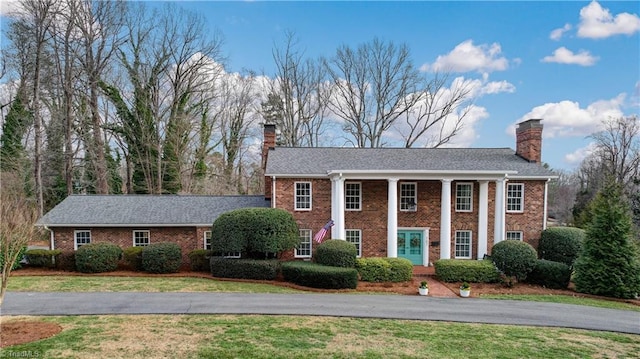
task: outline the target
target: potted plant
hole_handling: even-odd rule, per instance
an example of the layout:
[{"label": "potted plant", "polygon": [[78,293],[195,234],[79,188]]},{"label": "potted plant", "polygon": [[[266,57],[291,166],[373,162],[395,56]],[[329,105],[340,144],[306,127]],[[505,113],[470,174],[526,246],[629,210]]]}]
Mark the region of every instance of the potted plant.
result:
[{"label": "potted plant", "polygon": [[463,297],[469,297],[471,288],[470,284],[467,282],[463,282],[460,287],[460,296]]},{"label": "potted plant", "polygon": [[427,281],[421,281],[419,289],[419,294],[424,296],[428,295],[428,285]]}]

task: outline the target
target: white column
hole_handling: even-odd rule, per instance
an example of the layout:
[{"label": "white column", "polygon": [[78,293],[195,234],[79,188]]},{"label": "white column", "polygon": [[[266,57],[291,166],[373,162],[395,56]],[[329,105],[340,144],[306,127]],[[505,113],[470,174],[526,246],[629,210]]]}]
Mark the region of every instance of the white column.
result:
[{"label": "white column", "polygon": [[334,225],[332,228],[332,239],[340,239],[345,240],[345,219],[344,184],[344,180],[341,176],[332,177],[332,195],[331,214],[334,221]]},{"label": "white column", "polygon": [[440,259],[450,259],[451,243],[451,179],[442,179],[441,205],[440,228]]},{"label": "white column", "polygon": [[496,186],[495,205],[494,239],[493,244],[499,243],[504,240],[505,232],[505,213],[506,209],[505,204],[505,198],[506,178],[495,181]]},{"label": "white column", "polygon": [[478,232],[477,236],[478,240],[477,255],[477,259],[483,259],[485,254],[487,254],[488,228],[488,181],[479,181],[479,197],[478,220]]},{"label": "white column", "polygon": [[390,178],[388,181],[388,215],[387,226],[388,230],[387,233],[387,256],[391,258],[397,258],[397,236],[398,226],[397,222],[398,202],[398,179],[394,178]]}]

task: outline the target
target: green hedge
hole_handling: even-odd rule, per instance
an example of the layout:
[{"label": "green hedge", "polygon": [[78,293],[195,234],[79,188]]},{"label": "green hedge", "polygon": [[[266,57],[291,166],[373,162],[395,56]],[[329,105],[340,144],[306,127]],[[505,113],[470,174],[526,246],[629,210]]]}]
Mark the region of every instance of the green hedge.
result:
[{"label": "green hedge", "polygon": [[358,258],[356,261],[356,268],[362,281],[373,282],[400,282],[412,280],[413,270],[413,265],[409,260],[402,258]]},{"label": "green hedge", "polygon": [[475,260],[453,259],[440,259],[434,263],[436,276],[441,280],[447,282],[471,282],[490,283],[497,282],[500,277],[497,269],[491,260]]},{"label": "green hedge", "polygon": [[165,273],[173,273],[178,272],[182,262],[182,257],[181,248],[178,244],[171,242],[162,242],[158,243],[153,243],[143,248],[141,256],[142,256],[142,269],[147,272],[160,274]]},{"label": "green hedge", "polygon": [[491,254],[491,258],[498,269],[507,276],[514,276],[519,281],[525,280],[527,276],[534,268],[538,259],[536,250],[528,243],[515,240],[505,240],[494,245]]},{"label": "green hedge", "polygon": [[54,268],[57,261],[57,257],[61,254],[60,250],[34,249],[25,251],[25,255],[28,263],[32,266],[37,267]]},{"label": "green hedge", "polygon": [[263,280],[273,280],[277,278],[280,267],[280,262],[277,260],[261,260],[239,259],[216,257],[210,257],[210,267],[213,277]]},{"label": "green hedge", "polygon": [[537,261],[536,265],[531,273],[527,277],[527,282],[554,289],[564,289],[568,287],[571,276],[571,270],[569,266],[564,263],[541,259]]},{"label": "green hedge", "polygon": [[260,259],[267,258],[273,258],[277,253],[294,248],[299,245],[299,231],[295,220],[291,214],[285,210],[273,208],[245,208],[228,212],[219,216],[213,224],[211,244],[213,253],[227,253],[240,252],[252,258]]},{"label": "green hedge", "polygon": [[571,267],[576,259],[579,255],[586,235],[584,229],[569,227],[552,227],[542,231],[540,242],[538,248],[538,252],[541,259],[564,263]]},{"label": "green hedge", "polygon": [[75,257],[77,270],[84,273],[97,273],[113,271],[117,269],[118,262],[122,254],[122,249],[117,245],[109,243],[92,243],[81,246],[76,252]]},{"label": "green hedge", "polygon": [[303,286],[315,288],[332,289],[343,289],[347,288],[354,289],[357,287],[358,277],[358,273],[356,269],[350,268],[327,266],[309,262],[291,261],[282,264],[282,273],[285,280]]},{"label": "green hedge", "polygon": [[145,247],[139,246],[137,247],[128,247],[123,250],[123,255],[125,263],[133,270],[138,271],[143,271],[142,260],[142,252]]},{"label": "green hedge", "polygon": [[338,240],[332,239],[323,242],[317,247],[314,253],[314,261],[319,264],[329,266],[351,268],[355,267],[357,252],[355,245],[344,240]]},{"label": "green hedge", "polygon": [[68,271],[77,271],[76,264],[75,255],[75,251],[70,250],[68,251],[62,251],[56,258],[56,268],[61,270]]},{"label": "green hedge", "polygon": [[[11,270],[15,270],[21,268],[22,266],[21,262],[23,259],[27,250],[27,246],[23,246],[20,250],[12,267]],[[0,252],[0,267],[4,267],[4,253]]]},{"label": "green hedge", "polygon": [[203,272],[207,272],[210,270],[210,266],[209,259],[211,255],[211,251],[206,250],[202,249],[198,249],[190,252],[188,255],[190,262],[190,266],[192,271]]}]

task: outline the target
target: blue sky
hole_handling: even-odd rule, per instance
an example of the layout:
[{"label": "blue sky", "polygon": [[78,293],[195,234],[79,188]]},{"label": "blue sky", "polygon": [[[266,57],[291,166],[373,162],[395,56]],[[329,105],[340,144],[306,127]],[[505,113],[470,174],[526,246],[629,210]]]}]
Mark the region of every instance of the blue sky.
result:
[{"label": "blue sky", "polygon": [[286,30],[295,32],[301,46],[309,57],[332,56],[339,45],[345,44],[354,47],[375,37],[398,44],[405,43],[411,48],[413,63],[428,75],[438,69],[451,69],[453,77],[475,82],[477,87],[476,110],[464,132],[455,145],[469,147],[515,147],[513,124],[529,118],[543,118],[544,129],[543,160],[555,168],[573,169],[589,150],[588,134],[598,130],[600,121],[612,116],[632,115],[640,113],[640,3],[636,1],[620,2],[601,1],[529,2],[281,2],[260,1],[250,2],[177,1],[178,5],[202,14],[210,28],[219,30],[225,38],[223,52],[227,57],[226,70],[232,72],[248,69],[270,76],[274,74],[272,51],[274,44],[282,44]]}]

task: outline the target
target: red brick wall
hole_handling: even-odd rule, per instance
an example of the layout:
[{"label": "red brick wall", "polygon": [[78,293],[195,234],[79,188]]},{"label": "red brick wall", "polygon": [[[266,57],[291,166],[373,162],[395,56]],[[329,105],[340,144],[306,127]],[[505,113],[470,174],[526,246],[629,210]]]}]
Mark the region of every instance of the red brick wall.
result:
[{"label": "red brick wall", "polygon": [[[286,179],[278,178],[276,182],[276,207],[284,209],[292,213],[301,229],[311,229],[314,234],[331,218],[331,183],[329,179]],[[362,211],[345,211],[345,229],[362,229],[362,257],[386,257],[387,250],[387,180],[382,180],[370,181],[353,181],[362,183]],[[415,212],[398,211],[398,227],[428,227],[429,242],[435,244],[429,246],[429,258],[431,262],[440,258],[440,215],[441,181],[406,181],[417,183],[418,193],[417,208]],[[524,183],[524,213],[506,213],[506,231],[517,230],[523,231],[523,240],[537,247],[543,224],[544,181],[519,181],[513,180],[509,183]],[[455,230],[472,230],[472,259],[477,257],[478,234],[479,181],[459,181],[473,183],[473,212],[455,212],[455,199],[456,181],[451,185],[451,258],[455,257]],[[294,211],[294,182],[307,181],[312,183],[312,211]],[[488,249],[490,253],[493,244],[495,209],[495,182],[489,180],[488,201]],[[285,253],[282,258],[293,258],[293,253]]]},{"label": "red brick wall", "polygon": [[54,232],[55,248],[62,250],[74,250],[74,230],[91,230],[91,242],[94,243],[106,242],[115,244],[123,248],[133,247],[133,230],[149,230],[150,234],[150,243],[169,242],[174,242],[180,245],[182,252],[182,256],[183,264],[190,264],[188,255],[192,250],[204,248],[204,231],[209,231],[211,228],[199,227],[182,227],[168,228],[164,227],[152,228],[109,228],[102,227],[98,228],[51,228]]}]

